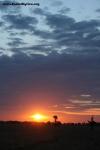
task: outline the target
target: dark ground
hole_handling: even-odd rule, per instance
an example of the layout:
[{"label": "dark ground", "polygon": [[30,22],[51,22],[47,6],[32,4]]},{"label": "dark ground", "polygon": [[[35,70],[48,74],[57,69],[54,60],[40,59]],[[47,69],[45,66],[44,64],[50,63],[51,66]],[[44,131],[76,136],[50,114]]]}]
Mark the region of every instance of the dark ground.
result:
[{"label": "dark ground", "polygon": [[0,150],[100,150],[100,126],[97,126],[92,129],[88,126],[83,126],[77,125],[79,126],[63,125],[57,126],[53,125],[41,124],[28,123],[10,122],[1,122],[0,125]]}]

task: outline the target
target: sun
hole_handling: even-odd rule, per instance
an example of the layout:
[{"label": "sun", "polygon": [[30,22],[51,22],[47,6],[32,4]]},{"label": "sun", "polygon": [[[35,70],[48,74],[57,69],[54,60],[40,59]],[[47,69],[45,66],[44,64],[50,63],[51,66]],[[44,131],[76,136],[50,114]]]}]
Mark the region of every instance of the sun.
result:
[{"label": "sun", "polygon": [[39,122],[45,121],[47,117],[41,114],[38,113],[31,116],[31,117],[34,121]]}]

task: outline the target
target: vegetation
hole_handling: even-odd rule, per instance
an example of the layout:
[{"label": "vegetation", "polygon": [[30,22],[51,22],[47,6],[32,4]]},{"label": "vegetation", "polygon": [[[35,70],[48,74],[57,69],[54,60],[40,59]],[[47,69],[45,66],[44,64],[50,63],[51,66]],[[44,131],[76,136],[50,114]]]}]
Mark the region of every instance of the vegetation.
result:
[{"label": "vegetation", "polygon": [[96,150],[100,150],[100,141],[99,143],[100,135],[100,124],[96,125],[92,131],[91,128],[89,124],[76,124],[72,123],[66,124],[62,124],[59,126],[55,126],[55,123],[51,123],[51,122],[47,123],[43,123],[23,122],[15,122],[9,121],[11,122],[0,122],[0,150],[62,150],[66,149],[71,150],[89,150],[87,149]]},{"label": "vegetation", "polygon": [[54,119],[55,124],[56,123],[58,118],[57,114],[56,116],[55,114],[53,117]]}]

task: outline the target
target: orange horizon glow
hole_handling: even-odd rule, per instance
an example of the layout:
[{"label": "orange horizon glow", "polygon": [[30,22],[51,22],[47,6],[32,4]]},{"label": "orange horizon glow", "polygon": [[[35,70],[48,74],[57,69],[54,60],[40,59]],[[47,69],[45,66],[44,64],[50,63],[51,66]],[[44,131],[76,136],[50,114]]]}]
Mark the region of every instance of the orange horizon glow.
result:
[{"label": "orange horizon glow", "polygon": [[53,116],[56,115],[58,116],[58,121],[63,122],[61,123],[72,122],[86,122],[91,119],[89,118],[93,115],[95,120],[98,122],[100,122],[100,108],[91,108],[86,110],[78,111],[73,111],[69,110],[71,111],[60,109],[55,108],[57,109],[52,108],[54,109],[49,109],[45,107],[44,109],[43,105],[40,109],[40,107],[34,108],[32,107],[29,109],[26,108],[24,109],[20,112],[10,113],[6,115],[6,114],[1,116],[1,120],[13,120],[24,121],[41,122],[46,122],[51,121],[49,122],[54,122],[54,120]]},{"label": "orange horizon glow", "polygon": [[[67,122],[87,122],[93,114],[95,117],[95,118],[99,118],[97,120],[100,118],[96,116],[100,116],[100,109],[95,109],[93,108],[88,110],[83,111],[79,111],[79,112],[77,111],[75,112],[59,110],[54,111],[56,110],[51,110],[50,112],[50,110],[46,112],[46,111],[42,113],[36,113],[32,114],[30,118],[31,118],[32,121],[39,122],[45,122],[49,121],[53,122],[54,120],[53,116],[56,115],[58,116],[58,121],[61,121],[62,123]],[[44,115],[45,114],[47,115]]]}]

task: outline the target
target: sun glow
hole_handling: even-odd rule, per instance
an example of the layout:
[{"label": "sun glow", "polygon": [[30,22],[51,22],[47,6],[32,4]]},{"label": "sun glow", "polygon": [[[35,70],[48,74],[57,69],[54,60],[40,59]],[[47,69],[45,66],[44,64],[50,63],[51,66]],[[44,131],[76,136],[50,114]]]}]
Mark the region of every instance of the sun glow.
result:
[{"label": "sun glow", "polygon": [[35,114],[30,117],[35,121],[38,122],[46,121],[47,118],[48,117],[41,114]]}]

